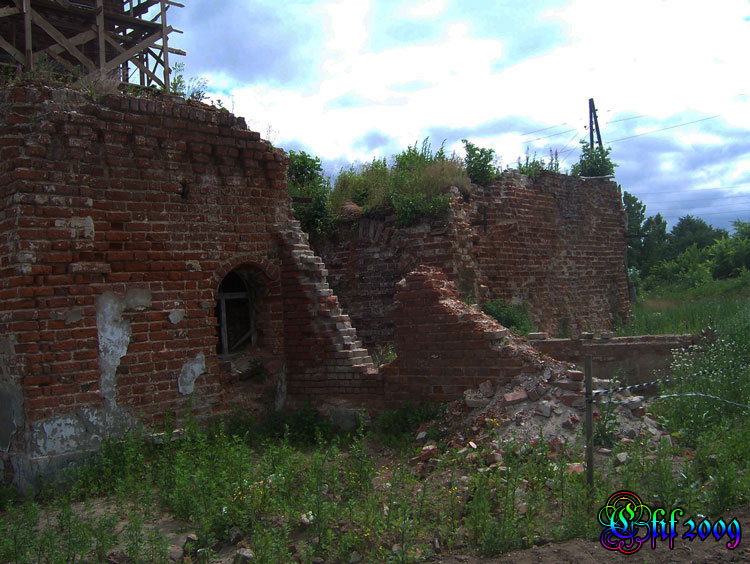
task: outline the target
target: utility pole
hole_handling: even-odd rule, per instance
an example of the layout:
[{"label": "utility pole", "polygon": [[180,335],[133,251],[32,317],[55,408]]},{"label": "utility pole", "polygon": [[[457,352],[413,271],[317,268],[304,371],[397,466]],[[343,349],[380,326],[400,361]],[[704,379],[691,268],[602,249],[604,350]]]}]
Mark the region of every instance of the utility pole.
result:
[{"label": "utility pole", "polygon": [[597,139],[599,147],[600,152],[603,152],[603,147],[596,109],[593,98],[589,98],[589,119],[590,141],[590,147],[593,148],[594,144],[594,130],[596,131]]}]

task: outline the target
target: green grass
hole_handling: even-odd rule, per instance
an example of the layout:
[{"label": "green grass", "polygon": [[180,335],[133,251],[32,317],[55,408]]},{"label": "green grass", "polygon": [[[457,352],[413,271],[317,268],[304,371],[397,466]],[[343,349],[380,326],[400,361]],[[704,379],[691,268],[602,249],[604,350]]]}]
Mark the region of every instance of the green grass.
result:
[{"label": "green grass", "polygon": [[[628,488],[651,506],[682,507],[687,514],[724,514],[750,500],[750,428],[746,424],[750,394],[750,312],[746,287],[729,281],[700,289],[660,295],[665,300],[693,299],[705,317],[709,304],[730,303],[700,345],[676,356],[673,366],[675,376],[687,376],[661,392],[680,397],[661,400],[653,410],[671,433],[670,441],[639,437],[631,444],[612,442],[613,455],[596,469],[593,491],[587,488],[584,475],[568,471],[569,464],[583,461],[582,438],[555,448],[541,436],[508,438],[491,418],[465,436],[489,435],[472,450],[447,441],[439,424],[432,425],[426,435],[438,448],[439,458],[421,469],[421,444],[412,441],[419,424],[441,417],[440,405],[409,406],[380,415],[372,427],[346,435],[337,434],[309,407],[259,423],[240,414],[224,418],[207,429],[190,423],[179,438],[157,445],[136,434],[105,444],[97,457],[48,486],[46,494],[22,502],[5,491],[5,507],[0,513],[0,562],[101,563],[116,547],[137,563],[167,562],[167,539],[154,525],[157,512],[164,511],[198,535],[190,561],[206,562],[227,543],[232,530],[237,529],[260,563],[298,561],[347,561],[356,549],[367,562],[419,562],[434,556],[433,541],[437,537],[444,552],[469,550],[485,557],[532,545],[545,539],[596,538],[601,532],[595,514],[613,492]],[[498,449],[502,454],[502,464],[488,464],[488,456]],[[107,511],[94,513],[93,501],[108,500]],[[617,466],[615,454],[627,452],[626,462]],[[720,400],[686,395],[697,392],[717,396]]]},{"label": "green grass", "polygon": [[617,335],[633,335],[698,333],[710,327],[717,329],[726,329],[739,312],[750,312],[750,285],[747,278],[736,278],[727,280],[715,280],[694,288],[658,288],[646,294],[643,299],[631,305],[632,315],[630,321],[617,327]]}]

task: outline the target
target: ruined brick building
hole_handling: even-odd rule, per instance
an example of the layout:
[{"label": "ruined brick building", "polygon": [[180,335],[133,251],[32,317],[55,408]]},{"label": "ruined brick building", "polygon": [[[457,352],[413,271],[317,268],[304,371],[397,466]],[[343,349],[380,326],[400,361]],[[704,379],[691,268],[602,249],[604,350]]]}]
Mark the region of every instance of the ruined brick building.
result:
[{"label": "ruined brick building", "polygon": [[479,303],[498,298],[520,306],[526,304],[536,327],[553,335],[567,336],[588,332],[610,331],[629,311],[624,255],[626,247],[626,222],[619,188],[614,181],[586,179],[543,171],[534,179],[508,169],[489,187],[474,186],[470,192],[461,194],[456,188],[449,215],[445,220],[426,221],[410,227],[398,228],[394,217],[366,218],[340,223],[335,239],[315,246],[328,268],[330,283],[368,347],[392,342],[394,329],[392,316],[394,285],[419,264],[439,267],[455,282],[463,299]]},{"label": "ruined brick building", "polygon": [[[493,297],[518,297],[531,301],[538,324],[558,327],[565,312],[574,322],[604,328],[627,309],[624,266],[625,243],[619,191],[613,183],[583,182],[552,174],[532,183],[514,175],[487,189],[478,189],[469,202],[456,195],[449,222],[413,227],[399,235],[388,220],[360,220],[356,240],[339,239],[338,247],[326,250],[347,303],[361,318],[363,332],[372,338],[389,331],[400,358],[379,372],[327,281],[328,272],[293,219],[286,182],[287,157],[226,111],[176,100],[107,95],[95,101],[77,91],[20,84],[0,92],[0,477],[20,484],[99,447],[103,439],[135,425],[157,423],[170,413],[182,418],[189,410],[202,417],[232,410],[293,407],[309,400],[336,417],[361,408],[377,410],[404,399],[451,399],[489,377],[501,383],[544,367],[542,356],[457,299],[471,291]],[[414,348],[414,333],[441,345],[437,351],[426,345]],[[381,274],[362,266],[381,252]],[[355,294],[373,306],[356,305]]]}]

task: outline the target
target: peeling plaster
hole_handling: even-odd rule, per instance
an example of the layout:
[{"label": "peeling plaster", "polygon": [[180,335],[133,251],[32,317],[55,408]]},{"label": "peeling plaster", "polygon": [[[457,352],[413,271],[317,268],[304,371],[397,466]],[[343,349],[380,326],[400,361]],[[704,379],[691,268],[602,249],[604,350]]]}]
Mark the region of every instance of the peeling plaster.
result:
[{"label": "peeling plaster", "polygon": [[[23,427],[23,393],[14,371],[15,357],[14,344],[12,338],[0,339],[0,451],[5,452],[9,451],[12,439],[16,432]],[[3,473],[0,469],[0,477]]]},{"label": "peeling plaster", "polygon": [[99,448],[104,440],[111,436],[118,436],[122,434],[128,429],[133,427],[134,421],[126,410],[117,406],[110,408],[85,408],[73,413],[49,418],[34,425],[32,429],[32,444],[29,454],[33,456],[57,456],[76,452],[94,450]]},{"label": "peeling plaster", "polygon": [[66,325],[76,324],[82,319],[83,315],[83,310],[80,308],[76,308],[71,310],[59,312],[51,312],[51,318],[55,320],[64,320]]},{"label": "peeling plaster", "polygon": [[198,353],[194,359],[184,364],[178,379],[178,389],[181,394],[187,395],[193,393],[194,389],[194,383],[199,376],[205,372],[206,368],[205,361],[205,357],[203,353]]},{"label": "peeling plaster", "polygon": [[108,405],[114,406],[116,401],[116,372],[122,358],[126,354],[131,335],[131,327],[129,321],[122,319],[122,314],[127,310],[144,310],[151,306],[151,292],[144,289],[134,289],[127,292],[125,296],[121,297],[110,291],[105,292],[96,300],[97,320],[97,327],[99,340],[100,390]]},{"label": "peeling plaster", "polygon": [[178,309],[170,312],[168,317],[170,322],[175,325],[181,322],[185,317],[186,313],[184,309]]},{"label": "peeling plaster", "polygon": [[23,396],[21,388],[17,385],[8,381],[4,378],[0,377],[0,451],[5,452],[9,451],[12,439],[18,430],[22,428],[23,424]]}]

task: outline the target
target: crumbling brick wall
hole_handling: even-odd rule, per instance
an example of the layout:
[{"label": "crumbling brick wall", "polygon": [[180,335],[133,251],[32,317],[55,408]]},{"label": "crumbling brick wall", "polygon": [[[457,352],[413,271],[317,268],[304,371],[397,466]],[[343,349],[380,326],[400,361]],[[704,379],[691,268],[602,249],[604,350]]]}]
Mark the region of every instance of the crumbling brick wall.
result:
[{"label": "crumbling brick wall", "polygon": [[428,221],[400,229],[393,218],[361,218],[356,222],[342,222],[335,238],[315,248],[328,267],[332,287],[351,316],[367,347],[393,341],[393,323],[390,317],[396,283],[419,263],[439,267],[455,282],[462,298],[481,302],[498,298],[517,304],[527,301],[536,327],[554,335],[612,328],[614,323],[629,312],[625,265],[626,243],[625,217],[619,188],[613,181],[589,180],[548,172],[531,179],[515,171],[506,171],[491,187],[475,187],[464,195],[455,192],[447,219]]},{"label": "crumbling brick wall", "polygon": [[655,380],[668,370],[673,359],[673,351],[686,349],[697,344],[700,336],[691,334],[675,335],[656,335],[621,337],[606,336],[596,337],[592,334],[583,334],[584,338],[574,339],[536,338],[528,343],[539,351],[553,358],[574,363],[582,367],[587,356],[592,356],[592,377],[604,380],[616,378],[625,385],[638,384]]},{"label": "crumbling brick wall", "polygon": [[568,367],[546,358],[488,316],[461,301],[455,284],[439,269],[422,265],[398,283],[392,315],[396,326],[394,346],[397,358],[381,368],[384,381],[385,398],[388,405],[396,406],[403,402],[434,401],[451,401],[461,397],[465,390],[477,387],[488,379],[495,390],[516,383],[526,376],[533,380],[546,372],[565,372]]},{"label": "crumbling brick wall", "polygon": [[[107,96],[95,101],[74,90],[22,85],[0,90],[0,362],[0,475],[27,484],[46,465],[58,466],[85,451],[96,449],[102,439],[137,424],[156,424],[169,412],[180,418],[189,410],[202,417],[239,407],[250,410],[303,402],[308,396],[359,405],[379,390],[378,375],[327,284],[324,271],[292,216],[286,181],[286,156],[228,112],[175,100]],[[240,298],[253,328],[235,354],[219,355],[218,289],[230,272],[246,283],[248,299]]]}]

